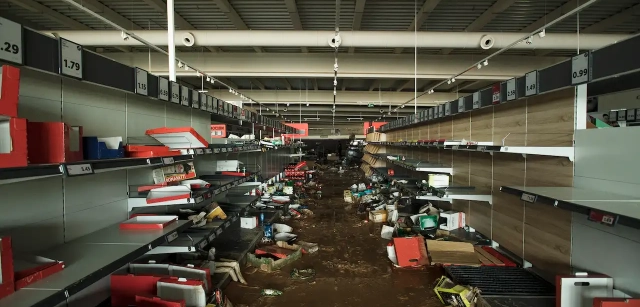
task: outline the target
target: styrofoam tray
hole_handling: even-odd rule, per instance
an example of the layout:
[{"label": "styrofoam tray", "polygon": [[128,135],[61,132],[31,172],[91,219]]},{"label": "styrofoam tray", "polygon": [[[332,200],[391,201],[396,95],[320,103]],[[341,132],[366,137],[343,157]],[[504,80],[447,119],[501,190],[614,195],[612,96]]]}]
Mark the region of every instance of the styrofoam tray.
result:
[{"label": "styrofoam tray", "polygon": [[170,215],[165,216],[163,215],[159,215],[155,216],[136,216],[124,222],[120,223],[120,229],[162,229],[168,225],[178,220],[178,216]]}]

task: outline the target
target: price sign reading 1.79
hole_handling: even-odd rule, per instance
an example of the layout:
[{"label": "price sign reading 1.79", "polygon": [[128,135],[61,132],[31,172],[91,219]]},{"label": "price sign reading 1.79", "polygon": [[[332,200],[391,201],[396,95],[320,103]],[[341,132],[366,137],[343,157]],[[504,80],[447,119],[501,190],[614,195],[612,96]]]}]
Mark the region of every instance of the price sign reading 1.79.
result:
[{"label": "price sign reading 1.79", "polygon": [[75,43],[70,41],[63,38],[59,38],[60,50],[60,74],[80,79],[82,79],[83,75],[82,62],[83,58],[82,55],[83,49],[81,45]]}]

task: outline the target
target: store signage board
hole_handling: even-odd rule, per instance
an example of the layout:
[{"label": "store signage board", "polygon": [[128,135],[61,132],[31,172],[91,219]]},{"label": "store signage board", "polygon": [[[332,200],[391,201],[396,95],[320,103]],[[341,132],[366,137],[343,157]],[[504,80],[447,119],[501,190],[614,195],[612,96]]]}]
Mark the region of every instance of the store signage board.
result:
[{"label": "store signage board", "polygon": [[445,102],[445,108],[444,112],[445,116],[447,116],[451,115],[451,102],[447,102],[446,104]]},{"label": "store signage board", "polygon": [[200,106],[199,101],[199,95],[200,93],[196,90],[192,90],[191,93],[191,104],[192,108],[197,109],[199,109]]},{"label": "store signage board", "polygon": [[180,103],[184,106],[189,106],[189,88],[188,88],[185,86],[181,86],[180,89]]},{"label": "store signage board", "polygon": [[458,101],[458,113],[464,112],[465,111],[465,107],[464,98],[459,98]]},{"label": "store signage board", "polygon": [[507,97],[507,101],[515,100],[516,98],[516,82],[515,78],[506,81]]},{"label": "store signage board", "polygon": [[0,60],[17,64],[23,64],[23,29],[21,25],[12,21],[0,17]]},{"label": "store signage board", "polygon": [[148,75],[147,71],[137,67],[135,69],[135,91],[137,94],[144,95],[148,95]]},{"label": "store signage board", "polygon": [[158,80],[159,80],[159,84],[158,99],[166,101],[169,101],[169,81],[166,79],[159,77]]},{"label": "store signage board", "polygon": [[76,176],[93,174],[94,172],[93,168],[92,168],[91,164],[79,164],[75,165],[66,165],[67,175],[70,176]]},{"label": "store signage board", "polygon": [[584,83],[589,82],[590,78],[590,73],[589,65],[590,57],[588,52],[572,57],[572,67],[571,84],[576,85]]},{"label": "store signage board", "polygon": [[473,105],[473,109],[477,109],[480,108],[480,94],[479,92],[475,92],[474,94],[473,92],[473,101],[472,99]]},{"label": "store signage board", "polygon": [[205,112],[208,108],[208,96],[204,93],[200,93],[200,110],[205,110]]},{"label": "store signage board", "polygon": [[82,65],[83,56],[82,58],[83,49],[81,45],[75,43],[70,41],[63,38],[59,38],[60,60],[60,74],[71,77],[75,78],[82,79],[83,75],[83,69]]},{"label": "store signage board", "polygon": [[625,110],[620,110],[617,112],[617,116],[616,120],[619,121],[626,121],[627,113],[626,115],[627,111]]},{"label": "store signage board", "polygon": [[495,84],[492,88],[492,104],[498,104],[500,103],[501,85],[499,84]]},{"label": "store signage board", "polygon": [[528,73],[525,75],[525,96],[530,96],[538,94],[538,73],[537,71],[533,71]]},{"label": "store signage board", "polygon": [[180,102],[180,85],[177,83],[172,81],[171,84],[171,97],[170,101],[173,103],[179,104]]}]

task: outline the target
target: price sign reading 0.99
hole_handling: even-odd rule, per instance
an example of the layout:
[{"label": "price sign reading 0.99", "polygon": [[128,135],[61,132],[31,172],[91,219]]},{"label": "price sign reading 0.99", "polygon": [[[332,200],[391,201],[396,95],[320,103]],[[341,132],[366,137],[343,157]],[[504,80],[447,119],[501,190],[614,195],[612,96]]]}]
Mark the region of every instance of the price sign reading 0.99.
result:
[{"label": "price sign reading 0.99", "polygon": [[589,52],[588,52],[572,57],[572,77],[571,75],[572,85],[574,85],[589,82],[590,78],[589,63]]},{"label": "price sign reading 0.99", "polygon": [[135,70],[135,92],[138,94],[144,95],[148,95],[148,72],[140,68],[136,67]]},{"label": "price sign reading 0.99", "polygon": [[83,75],[82,62],[83,58],[82,55],[83,49],[81,45],[75,43],[70,41],[63,38],[59,38],[60,50],[60,74],[80,79],[82,79]]},{"label": "price sign reading 0.99", "polygon": [[159,76],[158,81],[159,79],[158,90],[158,99],[166,101],[169,101],[170,96],[169,87],[169,82],[167,79],[161,78]]},{"label": "price sign reading 0.99", "polygon": [[180,85],[177,83],[172,81],[171,84],[171,89],[170,96],[171,94],[170,101],[173,103],[179,104],[180,102]]},{"label": "price sign reading 0.99", "polygon": [[23,64],[23,39],[22,26],[19,24],[0,17],[0,60],[19,64]]}]

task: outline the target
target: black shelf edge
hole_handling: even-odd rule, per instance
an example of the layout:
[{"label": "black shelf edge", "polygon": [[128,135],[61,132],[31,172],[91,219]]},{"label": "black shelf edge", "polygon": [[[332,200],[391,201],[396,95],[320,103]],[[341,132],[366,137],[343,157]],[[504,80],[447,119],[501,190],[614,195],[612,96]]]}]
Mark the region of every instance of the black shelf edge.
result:
[{"label": "black shelf edge", "polygon": [[500,191],[504,193],[510,194],[522,199],[522,195],[526,193],[526,194],[535,196],[535,200],[528,203],[537,203],[556,207],[568,211],[577,213],[588,216],[591,211],[595,211],[618,217],[616,224],[622,225],[637,229],[640,229],[640,220],[638,219],[610,212],[598,209],[591,208],[570,202],[553,198],[539,194],[512,188],[507,186],[501,186]]},{"label": "black shelf edge", "polygon": [[19,179],[32,177],[35,178],[41,177],[63,175],[63,170],[59,164],[47,164],[45,165],[30,165],[26,167],[8,168],[0,168],[0,180]]}]

